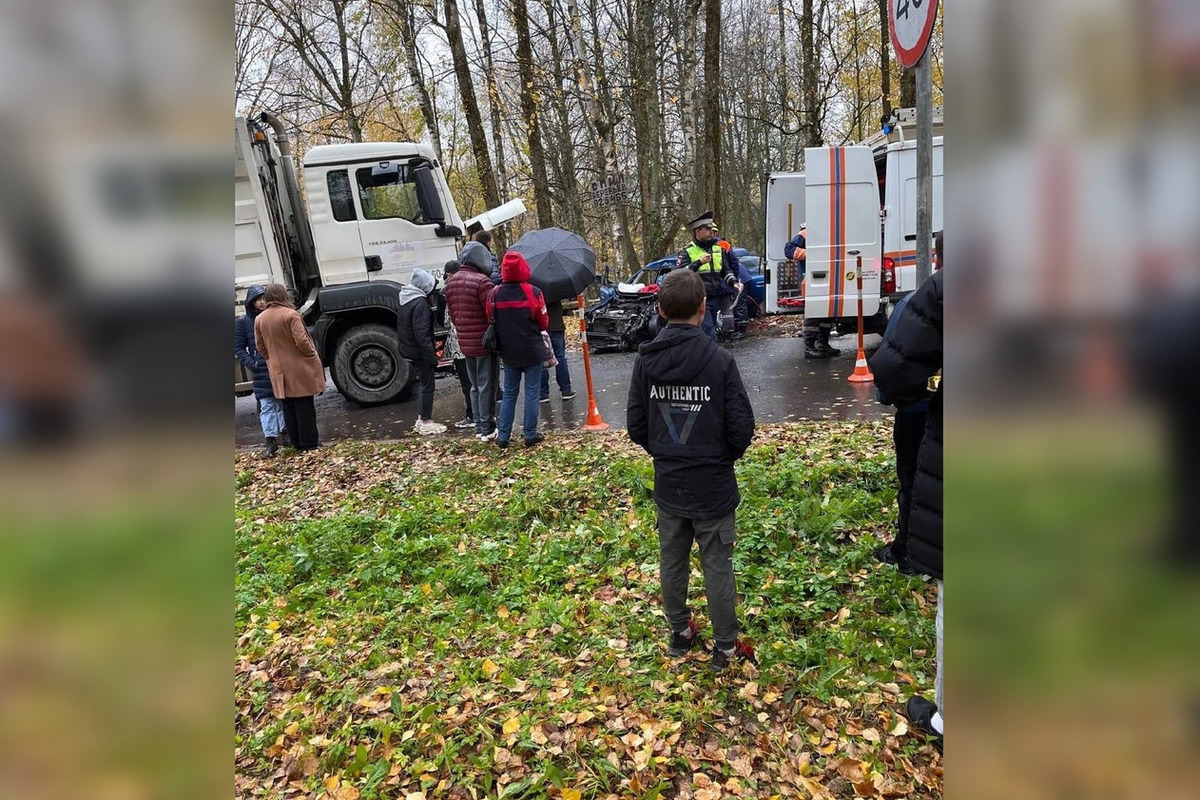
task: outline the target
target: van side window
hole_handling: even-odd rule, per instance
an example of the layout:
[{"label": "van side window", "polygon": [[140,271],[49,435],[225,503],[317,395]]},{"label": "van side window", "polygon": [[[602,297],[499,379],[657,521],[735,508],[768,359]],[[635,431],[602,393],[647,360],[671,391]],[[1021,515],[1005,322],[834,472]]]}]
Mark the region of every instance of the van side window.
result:
[{"label": "van side window", "polygon": [[417,224],[427,224],[418,202],[417,187],[411,179],[410,173],[406,166],[390,165],[387,170],[370,167],[356,169],[356,179],[365,219],[403,218]]},{"label": "van side window", "polygon": [[353,202],[353,197],[347,170],[330,171],[327,176],[327,184],[334,217],[336,221],[352,221],[356,219],[356,215]]}]

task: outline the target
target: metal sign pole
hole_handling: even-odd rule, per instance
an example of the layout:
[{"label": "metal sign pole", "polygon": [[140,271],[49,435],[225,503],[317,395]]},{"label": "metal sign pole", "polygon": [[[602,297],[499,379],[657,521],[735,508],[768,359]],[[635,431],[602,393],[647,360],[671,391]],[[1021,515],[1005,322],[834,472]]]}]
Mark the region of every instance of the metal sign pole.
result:
[{"label": "metal sign pole", "polygon": [[932,83],[931,49],[927,45],[916,67],[917,158],[916,237],[916,282],[919,287],[931,274],[932,208]]}]

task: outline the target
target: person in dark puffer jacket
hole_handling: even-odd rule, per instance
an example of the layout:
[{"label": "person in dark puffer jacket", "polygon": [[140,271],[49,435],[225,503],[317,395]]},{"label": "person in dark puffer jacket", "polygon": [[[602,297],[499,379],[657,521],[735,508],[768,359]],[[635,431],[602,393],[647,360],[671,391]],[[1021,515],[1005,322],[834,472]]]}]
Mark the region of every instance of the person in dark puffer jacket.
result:
[{"label": "person in dark puffer jacket", "polygon": [[[943,598],[943,398],[941,380],[943,361],[943,272],[939,270],[917,289],[897,320],[893,335],[887,337],[868,363],[878,389],[898,404],[914,403],[928,396],[929,404],[924,435],[919,448],[908,519],[907,561],[911,568],[937,580],[938,600],[936,616],[937,668],[935,683],[935,704],[919,696],[910,697],[905,712],[916,727],[934,736],[940,750],[943,736],[942,658]],[[936,248],[939,262],[943,260],[942,235],[939,231]],[[937,384],[930,397],[931,383]]]},{"label": "person in dark puffer jacket", "polygon": [[544,435],[537,430],[541,378],[547,351],[541,334],[548,329],[548,313],[541,290],[530,283],[530,267],[522,255],[510,250],[505,254],[501,264],[502,283],[492,291],[487,308],[489,320],[494,319],[503,368],[503,390],[497,436],[498,447],[507,447],[514,422],[517,396],[524,376],[524,410],[523,431],[525,447],[531,447],[544,440]]},{"label": "person in dark puffer jacket", "polygon": [[736,537],[735,512],[740,501],[734,465],[750,445],[754,429],[753,412],[734,358],[710,339],[701,328],[707,309],[704,282],[693,270],[673,270],[663,281],[658,295],[660,312],[669,322],[653,341],[641,346],[634,365],[627,403],[627,425],[630,438],[654,457],[654,498],[657,506],[663,607],[671,632],[668,653],[682,656],[698,642],[699,631],[687,603],[690,556],[693,540],[699,545],[710,614],[714,630],[713,669],[719,671],[738,660],[756,663],[753,648],[738,639],[739,628],[732,558]]},{"label": "person in dark puffer jacket", "polygon": [[264,298],[265,288],[258,284],[249,287],[244,305],[246,313],[235,322],[235,355],[253,377],[253,392],[259,407],[260,424],[267,444],[265,457],[274,457],[278,451],[278,440],[284,428],[283,406],[274,395],[267,363],[255,346],[254,320],[266,306]]},{"label": "person in dark puffer jacket", "polygon": [[446,432],[446,426],[432,420],[433,403],[435,390],[435,371],[438,364],[433,325],[433,317],[430,306],[430,297],[437,285],[431,274],[421,269],[415,269],[410,283],[400,290],[397,319],[400,354],[411,362],[417,372],[418,384],[418,417],[414,429],[419,435],[434,435]]},{"label": "person in dark puffer jacket", "polygon": [[445,292],[450,319],[457,331],[459,347],[464,355],[471,388],[471,411],[475,424],[475,434],[483,441],[495,436],[495,384],[493,379],[496,357],[482,346],[482,338],[489,324],[487,312],[488,299],[494,286],[490,278],[492,256],[483,244],[469,241],[460,253],[459,261],[460,267],[447,281]]}]

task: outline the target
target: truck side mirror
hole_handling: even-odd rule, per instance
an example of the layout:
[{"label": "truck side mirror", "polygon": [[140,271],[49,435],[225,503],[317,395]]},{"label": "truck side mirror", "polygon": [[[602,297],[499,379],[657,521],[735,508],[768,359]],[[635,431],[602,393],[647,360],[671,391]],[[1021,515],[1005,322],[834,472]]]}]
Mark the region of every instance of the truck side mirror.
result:
[{"label": "truck side mirror", "polygon": [[427,221],[438,225],[437,235],[442,237],[451,236],[462,236],[462,231],[455,226],[447,226],[443,206],[433,176],[431,168],[425,164],[421,164],[413,168],[413,177],[415,182],[418,202],[423,216]]}]

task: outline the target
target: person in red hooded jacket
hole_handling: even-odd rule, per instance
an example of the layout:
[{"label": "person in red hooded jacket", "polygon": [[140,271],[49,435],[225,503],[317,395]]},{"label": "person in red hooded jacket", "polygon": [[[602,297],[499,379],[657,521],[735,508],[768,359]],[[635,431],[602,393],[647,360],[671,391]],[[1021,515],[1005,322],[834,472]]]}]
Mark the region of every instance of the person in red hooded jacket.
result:
[{"label": "person in red hooded jacket", "polygon": [[501,284],[491,291],[486,309],[489,321],[495,321],[499,352],[503,365],[503,393],[498,422],[497,443],[500,448],[508,447],[514,421],[517,396],[524,376],[524,410],[523,431],[525,447],[532,447],[545,438],[537,429],[541,381],[546,352],[542,332],[548,330],[549,318],[544,298],[540,290],[530,283],[531,271],[526,259],[517,252],[510,251],[505,254],[500,267]]}]

